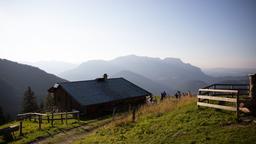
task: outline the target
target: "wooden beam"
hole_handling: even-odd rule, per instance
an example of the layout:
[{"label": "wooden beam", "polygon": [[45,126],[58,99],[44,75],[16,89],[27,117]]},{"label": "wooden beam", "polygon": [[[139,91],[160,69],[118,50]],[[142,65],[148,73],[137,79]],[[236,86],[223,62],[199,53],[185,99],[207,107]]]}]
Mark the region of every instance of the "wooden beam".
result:
[{"label": "wooden beam", "polygon": [[216,89],[199,89],[199,91],[210,92],[216,92],[229,93],[238,93],[238,90],[230,90]]},{"label": "wooden beam", "polygon": [[228,98],[222,97],[210,96],[198,95],[197,98],[204,99],[213,100],[220,101],[231,102],[235,102],[233,103],[237,102],[237,99],[235,98]]},{"label": "wooden beam", "polygon": [[236,107],[226,106],[219,105],[206,103],[201,102],[197,102],[197,105],[200,106],[210,107],[213,108],[226,110],[231,111],[237,111],[237,108]]}]

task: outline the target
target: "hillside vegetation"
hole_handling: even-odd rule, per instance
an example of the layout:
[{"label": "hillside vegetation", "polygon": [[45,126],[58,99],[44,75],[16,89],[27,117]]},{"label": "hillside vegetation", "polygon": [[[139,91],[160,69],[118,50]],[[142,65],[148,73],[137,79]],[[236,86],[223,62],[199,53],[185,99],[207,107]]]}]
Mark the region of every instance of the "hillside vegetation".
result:
[{"label": "hillside vegetation", "polygon": [[168,99],[156,105],[145,106],[139,109],[137,113],[137,118],[136,122],[131,122],[131,115],[126,116],[119,120],[113,122],[88,136],[74,143],[86,143],[90,144],[92,143],[96,144],[101,143],[144,143],[148,144],[173,143],[179,143],[183,144],[186,143],[190,144],[203,143],[210,143],[214,144],[219,143],[247,143],[245,144],[255,143],[256,139],[256,125],[254,122],[250,123],[242,123],[238,124],[236,121],[235,113],[207,108],[202,108],[198,109],[196,105],[195,98],[187,97],[178,101],[173,99]]},{"label": "hillside vegetation", "polygon": [[46,72],[35,67],[30,66],[3,59],[0,59],[0,105],[3,109],[5,115],[8,115],[14,118],[16,114],[20,112],[21,110],[22,99],[24,95],[25,90],[30,86],[34,92],[38,102],[42,101],[47,94],[47,90],[55,83],[58,82],[62,82],[67,81],[54,75],[47,73]]}]

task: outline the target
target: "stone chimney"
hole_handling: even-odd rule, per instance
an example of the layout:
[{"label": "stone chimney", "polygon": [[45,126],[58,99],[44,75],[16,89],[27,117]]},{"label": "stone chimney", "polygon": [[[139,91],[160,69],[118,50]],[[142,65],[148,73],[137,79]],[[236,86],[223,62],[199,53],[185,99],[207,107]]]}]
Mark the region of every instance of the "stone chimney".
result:
[{"label": "stone chimney", "polygon": [[108,79],[108,75],[106,73],[103,75],[103,79],[106,80]]}]

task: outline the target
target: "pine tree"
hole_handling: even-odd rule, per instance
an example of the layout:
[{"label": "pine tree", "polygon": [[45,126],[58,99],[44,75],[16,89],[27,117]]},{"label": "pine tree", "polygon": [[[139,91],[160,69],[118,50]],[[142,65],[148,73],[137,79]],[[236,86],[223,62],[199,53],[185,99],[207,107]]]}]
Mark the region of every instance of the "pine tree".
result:
[{"label": "pine tree", "polygon": [[29,86],[28,89],[25,91],[23,101],[23,111],[21,112],[25,113],[30,112],[34,112],[38,111],[38,107],[37,103],[36,98],[34,95],[34,93]]},{"label": "pine tree", "polygon": [[54,103],[54,99],[52,95],[48,94],[46,97],[45,102],[45,109],[48,111],[53,111]]},{"label": "pine tree", "polygon": [[44,101],[41,101],[40,104],[40,112],[43,112],[44,110]]}]

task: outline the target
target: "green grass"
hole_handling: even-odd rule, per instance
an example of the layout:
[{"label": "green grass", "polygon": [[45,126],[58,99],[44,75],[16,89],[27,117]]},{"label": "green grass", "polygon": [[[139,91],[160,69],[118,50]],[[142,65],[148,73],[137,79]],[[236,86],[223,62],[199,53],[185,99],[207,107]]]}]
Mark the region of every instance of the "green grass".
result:
[{"label": "green grass", "polygon": [[[56,121],[54,121],[54,125],[52,128],[51,123],[49,123],[45,120],[43,120],[42,127],[42,128],[40,131],[38,128],[38,122],[34,121],[25,120],[24,122],[23,120],[23,136],[19,136],[19,131],[18,131],[14,133],[15,137],[16,137],[14,141],[11,142],[14,144],[19,144],[28,143],[36,140],[41,138],[48,137],[61,132],[80,126],[81,124],[85,124],[91,122],[89,121],[82,121],[78,122],[77,120],[68,120],[68,122],[69,123],[65,124],[65,119],[63,125],[60,120]],[[19,122],[13,121],[13,122],[3,125],[0,128],[8,127],[8,126],[17,124],[18,126],[19,124]],[[2,139],[4,138],[0,138],[0,143],[7,143]]]},{"label": "green grass", "polygon": [[200,143],[219,144],[223,143],[240,144],[250,144],[256,142],[256,123],[243,124],[243,123],[237,125],[236,120],[235,113],[207,108],[203,108],[197,109],[196,103],[194,99],[189,99],[181,102],[176,102],[172,100],[173,108],[166,112],[154,112],[156,111],[141,114],[135,123],[128,121],[111,124],[84,138],[75,142],[76,143],[94,144],[109,143],[126,144],[124,143],[139,144],[143,143],[150,144],[172,143],[183,144],[195,144]]}]

